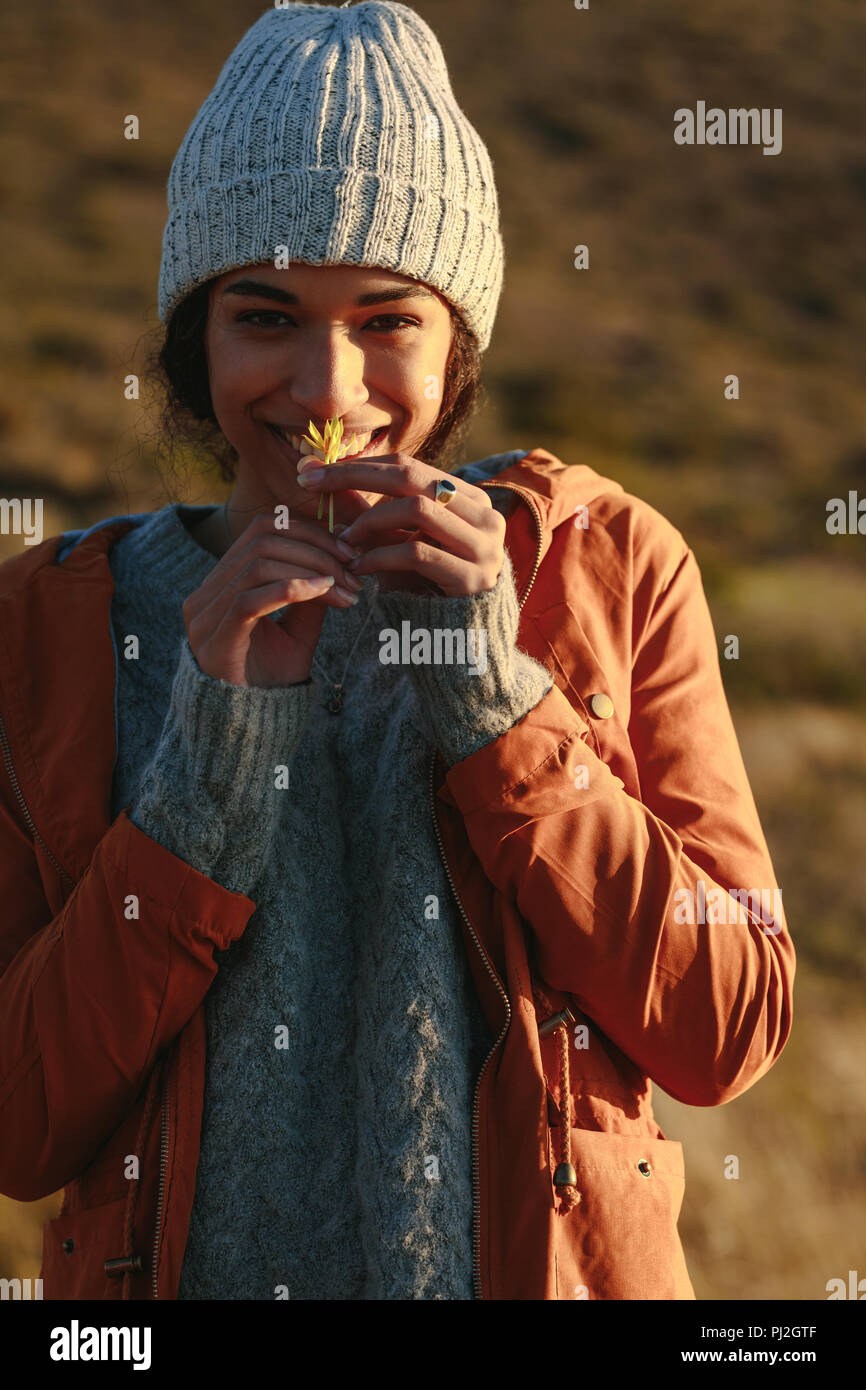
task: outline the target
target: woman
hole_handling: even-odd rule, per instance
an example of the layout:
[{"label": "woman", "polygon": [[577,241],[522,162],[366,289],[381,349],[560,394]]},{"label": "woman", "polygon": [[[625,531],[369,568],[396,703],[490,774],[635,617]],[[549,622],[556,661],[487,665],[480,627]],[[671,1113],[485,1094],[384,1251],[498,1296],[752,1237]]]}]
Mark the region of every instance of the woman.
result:
[{"label": "woman", "polygon": [[[449,472],[441,467],[474,394],[473,364],[489,343],[504,263],[488,152],[454,100],[438,40],[409,7],[377,1],[268,10],[241,40],[186,136],[172,168],[160,284],[166,363],[177,399],[216,424],[237,458],[224,508],[172,506],[55,537],[2,566],[0,893],[13,906],[2,925],[1,1019],[2,1192],[29,1201],[66,1186],[62,1215],[46,1227],[42,1273],[46,1298],[539,1299],[693,1299],[676,1227],[684,1181],[681,1149],[652,1118],[650,1077],[684,1102],[713,1106],[741,1093],[770,1068],[789,1035],[794,959],[767,850],[724,695],[712,627],[694,556],[677,529],[615,482],[537,449],[517,449]],[[317,474],[301,435],[339,421],[351,452]]]}]

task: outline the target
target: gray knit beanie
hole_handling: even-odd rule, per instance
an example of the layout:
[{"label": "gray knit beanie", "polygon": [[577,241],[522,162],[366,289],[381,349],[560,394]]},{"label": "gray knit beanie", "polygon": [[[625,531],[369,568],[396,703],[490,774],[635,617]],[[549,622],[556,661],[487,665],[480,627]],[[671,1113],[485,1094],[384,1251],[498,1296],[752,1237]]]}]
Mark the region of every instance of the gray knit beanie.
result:
[{"label": "gray knit beanie", "polygon": [[460,311],[484,351],[489,343],[502,286],[504,257],[493,171],[489,151],[454,99],[441,47],[433,32],[414,10],[393,0],[339,5],[291,3],[269,9],[243,36],[192,123],[173,162],[168,181],[169,216],[164,233],[159,285],[159,315],[164,324],[179,301],[198,284],[243,265],[274,261],[280,246],[289,261],[381,267],[430,284]]}]

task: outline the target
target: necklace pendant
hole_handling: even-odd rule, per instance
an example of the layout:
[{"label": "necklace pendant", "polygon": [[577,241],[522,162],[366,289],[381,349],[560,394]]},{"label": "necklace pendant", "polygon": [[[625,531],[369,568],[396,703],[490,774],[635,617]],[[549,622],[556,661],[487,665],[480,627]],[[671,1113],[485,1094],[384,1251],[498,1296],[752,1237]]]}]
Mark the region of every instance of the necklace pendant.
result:
[{"label": "necklace pendant", "polygon": [[343,702],[342,691],[342,685],[339,684],[334,687],[335,693],[328,706],[329,711],[335,715],[341,712]]}]

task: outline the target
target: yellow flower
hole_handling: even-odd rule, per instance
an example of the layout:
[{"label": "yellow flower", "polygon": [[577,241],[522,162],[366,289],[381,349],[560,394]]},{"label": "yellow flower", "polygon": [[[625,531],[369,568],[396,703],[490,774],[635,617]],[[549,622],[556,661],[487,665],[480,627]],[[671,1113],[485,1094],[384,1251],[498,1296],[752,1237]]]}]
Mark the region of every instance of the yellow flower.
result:
[{"label": "yellow flower", "polygon": [[[324,466],[330,466],[340,458],[352,452],[356,446],[356,437],[354,433],[347,442],[343,443],[343,423],[340,418],[334,417],[326,422],[323,433],[319,432],[311,419],[309,423],[309,434],[302,437],[321,456]],[[329,496],[329,531],[333,534],[333,514],[334,496],[332,492]],[[322,518],[324,493],[319,498],[318,519]]]}]

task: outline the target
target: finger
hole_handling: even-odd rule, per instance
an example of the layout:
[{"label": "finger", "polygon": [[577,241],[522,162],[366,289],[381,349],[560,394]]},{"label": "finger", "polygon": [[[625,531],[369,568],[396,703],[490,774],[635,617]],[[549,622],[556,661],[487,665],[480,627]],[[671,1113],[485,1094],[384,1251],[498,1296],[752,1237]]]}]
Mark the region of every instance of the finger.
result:
[{"label": "finger", "polygon": [[466,594],[475,592],[474,584],[477,588],[478,567],[435,547],[424,539],[414,538],[400,544],[369,550],[360,560],[357,568],[353,572],[357,574],[384,571],[408,571],[436,584],[448,595]]},{"label": "finger", "polygon": [[[381,502],[354,521],[341,538],[354,546],[366,549],[372,544],[381,542],[386,532],[397,530],[418,532],[442,544],[460,558],[470,561],[483,561],[485,552],[499,545],[502,531],[490,518],[499,514],[485,511],[466,520],[457,510],[457,499],[446,507],[425,496],[417,494]],[[473,510],[472,503],[462,505]]]},{"label": "finger", "polygon": [[[294,585],[296,581],[330,579],[334,581],[334,594],[331,602],[336,606],[346,607],[354,603],[357,590],[347,575],[324,556],[318,557],[314,551],[314,561],[309,567],[289,562],[284,558],[270,558],[260,555],[251,561],[245,570],[236,577],[234,582],[215,592],[211,600],[188,618],[188,632],[191,638],[199,640],[217,632],[226,619],[238,611],[238,600],[246,594],[255,594],[275,583],[283,584],[283,592],[291,595],[295,593]],[[298,591],[299,596],[283,598],[283,603],[302,601],[303,593]],[[258,617],[264,612],[271,610],[259,610]],[[319,592],[327,592],[324,585]]]},{"label": "finger", "polygon": [[225,615],[217,628],[201,642],[196,644],[196,656],[203,670],[212,657],[219,661],[232,654],[240,635],[271,613],[292,604],[324,598],[333,592],[333,580],[320,575],[306,575],[283,579],[237,595],[234,609]]},{"label": "finger", "polygon": [[334,575],[338,582],[344,582],[347,576],[347,566],[352,555],[337,557],[314,544],[286,538],[265,536],[259,538],[225,580],[223,586],[224,590],[239,584],[248,586],[248,577],[259,564],[277,562],[294,565],[315,572]]},{"label": "finger", "polygon": [[284,554],[280,557],[258,554],[228,583],[210,593],[206,602],[193,613],[186,614],[189,635],[194,638],[216,631],[235,603],[239,594],[253,591],[279,579],[288,582],[293,578],[310,576],[331,577],[347,592],[353,592],[353,587],[344,571],[326,557],[318,558],[313,551],[313,558],[307,566],[294,563]]},{"label": "finger", "polygon": [[450,506],[457,506],[460,514],[464,513],[463,503],[470,502],[485,510],[492,509],[492,502],[486,491],[404,454],[394,454],[367,461],[355,460],[347,464],[334,464],[322,469],[323,476],[314,483],[310,482],[310,473],[314,472],[316,461],[305,461],[305,466],[298,473],[298,483],[312,491],[339,491],[348,488],[397,496],[424,494],[433,499],[436,482],[446,480],[454,484],[456,492]]},{"label": "finger", "polygon": [[335,579],[335,592],[346,595],[351,601],[360,593],[362,585],[353,575],[344,573],[341,567],[335,566],[326,558],[321,565],[314,552],[313,564],[306,566],[301,562],[287,562],[284,558],[272,559],[257,557],[240,577],[234,588],[227,591],[230,602],[234,595],[273,581],[279,581],[282,576],[293,577],[304,577],[312,575]]},{"label": "finger", "polygon": [[351,523],[358,516],[371,508],[374,504],[359,492],[354,490],[347,489],[340,492],[340,502],[341,510],[348,515],[348,520],[341,523],[335,523],[334,535],[339,535],[341,527]]},{"label": "finger", "polygon": [[[334,495],[336,509],[336,499],[339,498],[340,521],[335,521],[333,533],[325,527],[325,533],[337,537],[342,529],[373,504],[358,491],[344,490]],[[312,490],[307,501],[293,509],[293,516],[308,517],[314,522],[319,530],[323,530],[322,521],[318,509],[321,498]],[[328,515],[326,510],[324,516]]]},{"label": "finger", "polygon": [[344,607],[356,601],[354,594],[342,593],[332,577],[315,574],[284,577],[254,589],[243,591],[236,595],[232,608],[225,614],[215,636],[226,630],[232,630],[239,623],[242,627],[256,622],[262,617],[286,607],[320,598],[332,606]]},{"label": "finger", "polygon": [[341,563],[347,558],[341,553],[338,543],[339,537],[330,533],[318,523],[303,517],[296,512],[290,515],[285,527],[277,527],[272,512],[264,512],[255,517],[225,553],[221,560],[221,565],[230,555],[233,561],[227,568],[227,572],[232,573],[238,556],[254,545],[257,538],[266,537],[275,537],[280,541],[293,541],[304,542],[332,555]]},{"label": "finger", "polygon": [[[339,538],[331,536],[320,527],[292,518],[286,531],[277,530],[264,519],[252,523],[243,536],[238,538],[203,582],[198,592],[202,606],[207,607],[239,581],[256,559],[279,559],[323,574],[334,574],[339,583],[346,583],[348,576],[346,568],[350,553],[341,555]],[[194,611],[199,611],[198,600]]]},{"label": "finger", "polygon": [[[252,625],[261,618],[288,605],[330,595],[336,587],[333,576],[311,575],[283,578],[237,595],[231,619],[242,626]],[[225,619],[221,627],[228,626]]]}]

